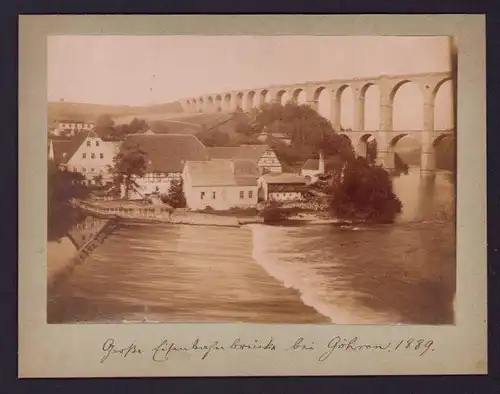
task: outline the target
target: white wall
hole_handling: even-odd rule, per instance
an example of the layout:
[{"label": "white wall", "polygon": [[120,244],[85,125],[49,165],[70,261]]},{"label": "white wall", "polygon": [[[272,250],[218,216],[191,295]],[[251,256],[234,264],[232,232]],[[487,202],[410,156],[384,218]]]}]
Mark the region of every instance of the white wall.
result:
[{"label": "white wall", "polygon": [[[100,173],[104,177],[109,177],[108,166],[112,166],[115,153],[109,144],[103,142],[100,138],[90,136],[82,143],[73,156],[68,162],[67,166],[69,171],[75,171],[80,172],[89,180],[91,180]],[[83,156],[85,153],[85,159]]]},{"label": "white wall", "polygon": [[[257,186],[234,186],[212,187],[193,187],[189,185],[185,186],[185,195],[188,208],[195,210],[203,209],[209,206],[216,210],[226,210],[235,207],[252,207],[256,206],[258,197],[257,194],[258,190]],[[243,192],[243,198],[240,197],[240,192]],[[201,193],[205,193],[202,199],[201,197]]]}]

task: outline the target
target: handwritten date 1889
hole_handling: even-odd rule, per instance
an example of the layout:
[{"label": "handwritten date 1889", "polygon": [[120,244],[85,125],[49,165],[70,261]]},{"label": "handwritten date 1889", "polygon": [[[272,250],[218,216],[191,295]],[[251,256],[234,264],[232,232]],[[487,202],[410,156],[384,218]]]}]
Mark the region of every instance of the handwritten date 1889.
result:
[{"label": "handwritten date 1889", "polygon": [[394,342],[390,341],[383,343],[376,344],[372,343],[360,343],[359,338],[358,337],[348,338],[341,338],[339,335],[330,340],[327,346],[328,349],[319,356],[319,361],[326,361],[334,351],[358,352],[367,351],[384,351],[389,352],[414,351],[421,357],[429,351],[434,351],[434,341],[432,340],[409,338]]}]

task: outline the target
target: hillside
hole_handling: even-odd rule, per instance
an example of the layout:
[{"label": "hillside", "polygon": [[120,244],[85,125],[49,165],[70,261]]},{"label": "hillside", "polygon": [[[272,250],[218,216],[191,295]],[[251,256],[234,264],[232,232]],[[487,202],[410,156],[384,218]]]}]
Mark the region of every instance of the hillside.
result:
[{"label": "hillside", "polygon": [[160,113],[167,114],[178,114],[183,112],[182,106],[177,102],[149,106],[145,107],[133,106],[113,106],[96,104],[76,103],[60,101],[61,102],[49,102],[47,107],[48,115],[48,122],[51,123],[55,120],[72,120],[79,121],[94,122],[100,115],[107,114],[113,117],[131,117],[132,120],[135,117],[146,117],[150,114],[156,114]]}]

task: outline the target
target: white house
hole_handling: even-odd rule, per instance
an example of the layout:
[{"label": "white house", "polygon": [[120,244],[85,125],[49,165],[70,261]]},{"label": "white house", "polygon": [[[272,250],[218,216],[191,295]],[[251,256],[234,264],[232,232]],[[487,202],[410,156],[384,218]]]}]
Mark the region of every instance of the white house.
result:
[{"label": "white house", "polygon": [[91,122],[76,121],[68,120],[62,120],[60,121],[55,121],[52,127],[54,134],[57,135],[67,134],[73,136],[77,134],[82,132],[86,132],[94,130],[95,124]]},{"label": "white house", "polygon": [[305,177],[300,175],[288,173],[277,174],[269,173],[259,177],[259,200],[290,201],[300,201],[304,199],[304,194],[307,189],[306,184],[307,183]]},{"label": "white house", "polygon": [[88,184],[96,184],[96,180],[101,176],[103,182],[110,181],[110,176],[109,167],[113,166],[113,159],[118,152],[118,145],[114,142],[104,141],[93,131],[86,131],[88,132],[78,134],[70,140],[49,140],[49,159],[53,160],[56,164],[67,169],[68,171],[79,172],[83,174]]},{"label": "white house", "polygon": [[193,210],[200,210],[210,207],[216,210],[226,210],[236,207],[245,208],[256,207],[258,195],[258,189],[257,180],[260,174],[257,165],[251,160],[239,160],[215,159],[208,161],[187,161],[185,165],[183,173],[184,187],[184,192],[186,199],[187,207]]},{"label": "white house", "polygon": [[267,145],[241,145],[236,147],[214,147],[208,148],[211,159],[236,159],[249,160],[253,161],[257,164],[261,174],[267,172],[282,173],[282,166],[278,158],[272,148]]},{"label": "white house", "polygon": [[150,194],[154,193],[167,194],[173,179],[181,179],[185,162],[190,160],[201,161],[209,159],[207,149],[198,138],[193,135],[175,134],[160,134],[148,133],[146,134],[137,134],[127,137],[123,142],[122,147],[129,145],[136,146],[146,154],[146,173],[142,177],[134,179],[139,187],[130,194],[129,199],[141,199]]}]

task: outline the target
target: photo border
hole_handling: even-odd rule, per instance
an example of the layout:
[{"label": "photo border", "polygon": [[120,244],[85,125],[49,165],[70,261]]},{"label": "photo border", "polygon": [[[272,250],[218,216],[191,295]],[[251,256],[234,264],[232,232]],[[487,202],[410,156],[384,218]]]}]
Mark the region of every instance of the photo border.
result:
[{"label": "photo border", "polygon": [[[485,52],[484,17],[480,15],[286,15],[218,16],[184,15],[70,15],[30,16],[22,15],[19,22],[19,372],[20,377],[161,376],[304,375],[481,374],[487,371],[486,348],[486,209]],[[55,325],[46,323],[46,216],[40,213],[46,211],[46,37],[50,34],[126,34],[133,35],[186,34],[217,35],[226,34],[267,35],[454,35],[458,46],[457,199],[457,305],[455,326],[384,326],[231,324],[189,324]],[[365,341],[380,342],[389,338],[422,337],[434,340],[437,350],[426,357],[416,358],[408,355],[348,354],[332,358],[330,363],[317,363],[314,358],[301,357],[291,360],[285,352],[271,357],[251,353],[214,355],[209,364],[193,357],[163,365],[156,365],[147,360],[122,360],[104,365],[99,363],[102,343],[111,336],[124,343],[139,339],[156,343],[166,336],[178,340],[200,338],[207,341],[222,338],[244,337],[251,340],[257,329],[261,338],[275,337],[284,342],[300,336],[323,340],[336,335],[347,336],[357,335]]]}]

